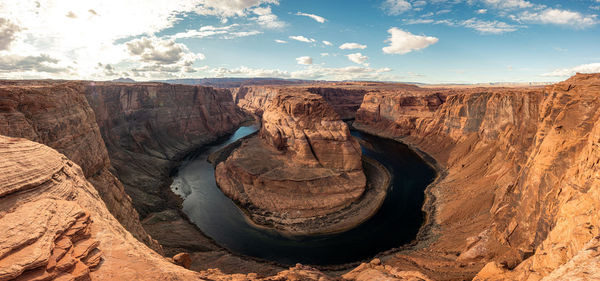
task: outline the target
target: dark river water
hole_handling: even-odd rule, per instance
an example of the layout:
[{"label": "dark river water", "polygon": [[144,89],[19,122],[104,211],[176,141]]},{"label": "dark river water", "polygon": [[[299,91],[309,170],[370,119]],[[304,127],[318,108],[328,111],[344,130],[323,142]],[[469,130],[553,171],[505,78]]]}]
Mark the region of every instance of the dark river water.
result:
[{"label": "dark river water", "polygon": [[224,247],[235,253],[288,264],[300,263],[318,265],[333,265],[370,259],[380,252],[406,244],[414,240],[423,222],[424,216],[422,209],[425,187],[434,180],[435,171],[404,144],[356,131],[351,134],[373,145],[373,150],[362,147],[363,154],[377,160],[387,168],[392,175],[392,182],[386,198],[378,213],[362,224],[346,232],[330,235],[291,237],[283,236],[273,231],[255,228],[247,223],[238,207],[220,191],[215,182],[213,165],[206,161],[209,154],[234,141],[256,131],[257,127],[241,127],[229,138],[215,145],[190,155],[182,164],[174,178],[172,190],[184,198],[183,209],[191,221],[195,224],[208,236]]}]

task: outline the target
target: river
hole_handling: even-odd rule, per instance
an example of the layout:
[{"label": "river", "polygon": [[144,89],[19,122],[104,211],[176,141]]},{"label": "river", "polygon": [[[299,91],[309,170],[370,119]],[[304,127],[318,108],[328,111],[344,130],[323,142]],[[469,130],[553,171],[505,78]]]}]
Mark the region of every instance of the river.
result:
[{"label": "river", "polygon": [[218,143],[190,155],[184,160],[174,177],[174,181],[171,190],[184,198],[183,210],[194,224],[217,243],[235,253],[291,265],[297,263],[317,265],[334,265],[370,259],[380,252],[406,244],[414,240],[424,220],[424,214],[421,209],[424,201],[424,190],[435,178],[435,171],[414,152],[402,143],[351,130],[352,135],[371,144],[370,149],[362,146],[363,154],[378,161],[386,167],[392,176],[391,184],[386,198],[380,210],[366,222],[346,232],[330,235],[289,237],[280,235],[273,231],[256,228],[248,224],[241,211],[230,199],[223,194],[216,184],[214,176],[214,167],[206,160],[209,154],[257,130],[255,126],[239,127],[234,134]]}]

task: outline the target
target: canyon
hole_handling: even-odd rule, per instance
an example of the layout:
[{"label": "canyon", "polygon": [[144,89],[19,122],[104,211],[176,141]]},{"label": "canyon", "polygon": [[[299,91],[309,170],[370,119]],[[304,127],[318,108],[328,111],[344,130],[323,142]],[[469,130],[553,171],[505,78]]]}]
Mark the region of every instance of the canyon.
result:
[{"label": "canyon", "polygon": [[[598,267],[599,223],[598,163],[600,159],[600,74],[579,74],[567,80],[547,87],[493,88],[425,88],[403,84],[354,82],[301,85],[245,86],[231,90],[157,83],[123,83],[76,81],[0,81],[0,225],[7,230],[0,234],[0,280],[86,280],[122,279],[153,280],[372,280],[554,280],[600,278]],[[228,134],[252,118],[281,125],[280,110],[287,107],[281,91],[327,102],[340,119],[354,119],[352,126],[361,131],[406,143],[439,170],[437,179],[426,189],[426,222],[412,244],[380,254],[376,259],[339,270],[298,265],[291,268],[229,253],[201,233],[180,213],[180,199],[169,191],[171,173],[185,156]],[[264,125],[259,134],[274,149],[288,146],[293,151],[308,151],[294,146],[303,145],[301,136],[291,146],[279,136],[283,129]],[[326,163],[354,171],[360,163],[355,155],[338,162],[339,157]],[[190,252],[190,260],[182,263],[182,256],[168,260],[179,252]],[[300,161],[314,164],[314,159],[299,154]],[[354,140],[345,136],[348,150],[354,146]],[[188,265],[194,272],[176,264]]]},{"label": "canyon", "polygon": [[[252,209],[253,222],[261,221],[280,229],[288,229],[286,225],[293,225],[317,218],[327,216],[346,208],[360,198],[365,191],[366,177],[363,171],[360,146],[350,134],[348,127],[325,101],[321,96],[305,92],[279,92],[268,104],[261,117],[262,122],[258,136],[247,139],[224,161],[216,165],[216,180],[223,192],[246,209]],[[303,233],[319,232],[320,227],[314,226],[322,223],[313,223],[312,227],[304,227]]]}]

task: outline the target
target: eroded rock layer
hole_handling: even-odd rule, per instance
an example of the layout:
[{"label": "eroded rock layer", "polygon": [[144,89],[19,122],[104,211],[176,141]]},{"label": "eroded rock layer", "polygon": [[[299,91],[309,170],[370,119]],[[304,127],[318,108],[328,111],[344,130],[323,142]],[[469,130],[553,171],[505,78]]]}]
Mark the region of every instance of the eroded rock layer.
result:
[{"label": "eroded rock layer", "polygon": [[159,212],[170,208],[165,199],[172,195],[168,187],[171,170],[185,154],[222,136],[233,131],[247,118],[235,105],[228,90],[218,90],[206,87],[181,85],[171,85],[159,83],[105,83],[98,82],[90,84],[80,84],[80,91],[84,93],[95,114],[95,118],[107,148],[115,173],[124,185],[127,192],[132,198],[135,207],[143,218],[154,212]]},{"label": "eroded rock layer", "polygon": [[136,237],[156,250],[161,251],[159,244],[146,233],[139,221],[139,216],[132,204],[131,199],[126,193],[122,184],[110,171],[110,160],[103,140],[96,122],[94,112],[88,103],[84,94],[78,90],[81,84],[77,82],[57,83],[45,83],[41,81],[23,82],[4,81],[0,83],[0,135],[25,138],[48,145],[66,155],[81,167],[87,179],[91,182],[101,195],[103,200],[113,215]]},{"label": "eroded rock layer", "polygon": [[544,88],[483,89],[471,89],[417,92],[385,92],[367,94],[357,116],[356,126],[377,134],[398,138],[432,155],[446,171],[444,177],[428,190],[430,203],[435,200],[436,207],[430,218],[431,234],[440,238],[429,240],[428,250],[418,250],[410,254],[391,257],[387,262],[402,267],[414,266],[440,279],[453,279],[451,274],[461,275],[458,271],[441,274],[453,267],[475,275],[487,261],[492,261],[477,275],[479,280],[534,280],[560,278],[567,276],[593,276],[595,271],[566,272],[578,263],[583,267],[590,263],[582,257],[591,257],[597,243],[599,201],[597,183],[598,138],[600,95],[600,75],[580,74],[564,82]]},{"label": "eroded rock layer", "polygon": [[0,280],[182,280],[200,280],[199,275],[172,264],[137,240],[110,214],[98,193],[86,179],[82,170],[78,165],[56,151],[44,145],[23,139],[0,136],[0,209]]},{"label": "eroded rock layer", "polygon": [[335,111],[318,95],[293,90],[274,96],[264,109],[259,137],[248,139],[225,161],[218,165],[215,173],[217,182],[226,195],[245,206],[275,213],[287,218],[307,218],[329,214],[341,210],[359,198],[365,190],[366,179],[362,169],[361,152],[358,142],[352,137],[346,124],[340,120]]},{"label": "eroded rock layer", "polygon": [[235,103],[242,109],[260,116],[271,99],[278,95],[278,93],[287,91],[308,92],[322,96],[327,103],[337,112],[341,119],[354,119],[356,113],[362,102],[364,95],[370,91],[369,87],[363,88],[361,84],[350,83],[348,84],[341,83],[340,85],[334,84],[318,84],[291,86],[246,86],[231,90]]}]

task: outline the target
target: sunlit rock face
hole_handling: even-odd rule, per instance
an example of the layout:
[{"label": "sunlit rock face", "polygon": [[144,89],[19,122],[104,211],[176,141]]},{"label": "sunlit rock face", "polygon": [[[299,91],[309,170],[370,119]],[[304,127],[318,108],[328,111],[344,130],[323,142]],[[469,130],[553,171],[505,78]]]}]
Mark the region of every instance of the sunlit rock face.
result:
[{"label": "sunlit rock face", "polygon": [[352,137],[346,124],[339,119],[339,115],[318,95],[302,92],[289,91],[280,93],[267,103],[262,116],[262,127],[257,138],[252,138],[246,141],[225,161],[217,166],[216,179],[224,193],[243,205],[277,213],[292,218],[304,218],[328,214],[342,209],[360,197],[365,189],[366,179],[362,170],[361,151],[358,142]]},{"label": "sunlit rock face", "polygon": [[[367,94],[357,116],[356,126],[386,136],[398,138],[425,151],[437,159],[439,164],[446,169],[446,176],[429,190],[436,196],[437,205],[434,219],[439,238],[428,250],[439,253],[458,252],[457,257],[450,259],[467,269],[469,264],[474,264],[473,271],[480,271],[476,280],[562,280],[576,278],[593,279],[599,276],[591,261],[597,253],[599,229],[597,213],[600,209],[598,173],[600,118],[600,74],[579,74],[566,81],[545,87],[527,88],[477,88],[422,92],[385,92]],[[432,262],[422,261],[422,267],[428,267]]]},{"label": "sunlit rock face", "polygon": [[0,136],[0,209],[0,280],[195,280],[200,279],[198,274],[172,264],[137,240],[111,215],[95,188],[86,180],[83,170],[75,163],[62,154],[42,144],[23,139]]}]

